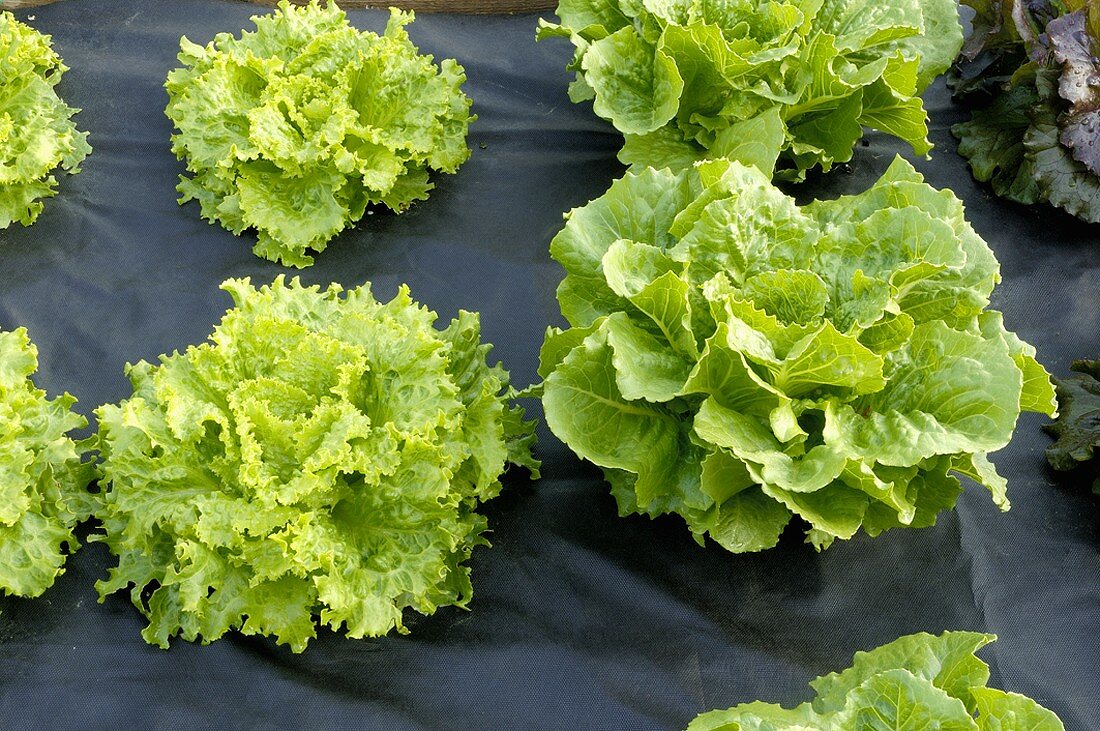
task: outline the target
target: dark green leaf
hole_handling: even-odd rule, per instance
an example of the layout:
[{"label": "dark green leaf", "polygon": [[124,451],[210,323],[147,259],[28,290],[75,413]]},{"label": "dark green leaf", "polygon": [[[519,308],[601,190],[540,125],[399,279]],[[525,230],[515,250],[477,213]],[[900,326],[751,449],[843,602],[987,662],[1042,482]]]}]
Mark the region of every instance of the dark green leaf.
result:
[{"label": "dark green leaf", "polygon": [[1097,472],[1093,488],[1100,494],[1100,361],[1078,360],[1071,365],[1072,374],[1067,377],[1054,379],[1058,398],[1059,416],[1056,422],[1043,428],[1058,439],[1045,451],[1048,461],[1054,469],[1062,471],[1073,470],[1083,466]]},{"label": "dark green leaf", "polygon": [[1035,180],[1031,161],[1025,154],[1024,137],[1031,123],[1030,112],[1033,106],[1038,103],[1038,95],[1032,85],[1017,85],[996,97],[988,107],[974,111],[970,121],[952,126],[952,132],[960,141],[958,152],[968,160],[974,176],[979,181],[990,182],[997,195],[1025,204],[1031,204],[1039,200],[1039,186]]}]

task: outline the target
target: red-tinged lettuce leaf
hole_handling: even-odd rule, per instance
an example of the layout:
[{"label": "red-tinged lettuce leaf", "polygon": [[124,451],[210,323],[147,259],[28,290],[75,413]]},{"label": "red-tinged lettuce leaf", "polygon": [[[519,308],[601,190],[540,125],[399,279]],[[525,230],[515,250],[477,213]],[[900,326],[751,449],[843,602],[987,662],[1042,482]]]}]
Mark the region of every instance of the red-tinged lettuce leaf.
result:
[{"label": "red-tinged lettuce leaf", "polygon": [[972,9],[975,14],[971,22],[972,31],[962,47],[961,56],[968,60],[973,61],[985,51],[1015,45],[1021,41],[1012,18],[1012,0],[964,0],[961,4]]},{"label": "red-tinged lettuce leaf", "polygon": [[[980,104],[986,104],[1019,81],[1018,74],[1031,60],[1032,44],[1024,40],[1036,38],[1033,27],[1036,22],[1025,7],[1015,0],[963,0],[962,4],[975,12],[972,22],[972,31],[948,75],[947,84],[957,100],[978,99]],[[1037,11],[1044,14],[1049,12],[1049,4],[1036,2]],[[1044,45],[1038,54],[1042,57],[1047,56]]]},{"label": "red-tinged lettuce leaf", "polygon": [[1063,119],[1062,130],[1059,139],[1062,144],[1067,147],[1075,160],[1083,165],[1094,175],[1100,174],[1100,110],[1092,110]]},{"label": "red-tinged lettuce leaf", "polygon": [[964,43],[960,55],[963,60],[974,61],[984,54],[1011,51],[1023,46],[1027,55],[1036,60],[1046,55],[1047,49],[1043,28],[1057,13],[1057,8],[1048,0],[961,0],[961,4],[975,11],[971,24],[972,32]]},{"label": "red-tinged lettuce leaf", "polygon": [[1043,428],[1057,439],[1046,451],[1047,460],[1053,468],[1060,471],[1069,471],[1084,467],[1096,472],[1093,490],[1100,494],[1100,414],[1100,361],[1078,360],[1071,365],[1072,374],[1065,378],[1055,378],[1059,409],[1059,418],[1053,423]]},{"label": "red-tinged lettuce leaf", "polygon": [[1049,56],[1050,50],[1048,40],[1044,31],[1046,25],[1059,13],[1059,8],[1047,0],[1012,0],[1011,15],[1017,33],[1022,40],[1029,58],[1033,61],[1040,62],[1045,61]]},{"label": "red-tinged lettuce leaf", "polygon": [[1074,159],[1081,163],[1095,175],[1100,173],[1100,72],[1100,61],[1094,53],[1094,40],[1088,33],[1088,19],[1084,11],[1078,11],[1053,20],[1047,25],[1047,33],[1055,60],[1063,66],[1058,85],[1059,96],[1070,104],[1070,108],[1059,120],[1062,130],[1059,138],[1063,145],[1069,148]]},{"label": "red-tinged lettuce leaf", "polygon": [[959,153],[967,157],[976,179],[990,182],[997,195],[1028,204],[1044,200],[1086,221],[1100,222],[1100,60],[1097,56],[1097,31],[1100,27],[1100,5],[1078,1],[1057,5],[1044,1],[973,0],[967,3],[976,10],[976,33],[953,68],[951,84],[955,97],[966,102],[979,101],[970,121],[954,126],[953,132],[960,140]]},{"label": "red-tinged lettuce leaf", "polygon": [[1094,107],[1096,99],[1095,95],[1100,89],[1100,70],[1096,66],[1100,62],[1093,52],[1093,40],[1088,36],[1086,15],[1082,12],[1075,12],[1060,17],[1048,23],[1047,32],[1054,59],[1064,67],[1059,82],[1059,95],[1071,104],[1071,113],[1076,113]]},{"label": "red-tinged lettuce leaf", "polygon": [[1024,146],[1028,157],[1032,163],[1035,179],[1039,187],[1040,195],[1054,205],[1085,221],[1092,223],[1100,222],[1100,179],[1082,163],[1075,159],[1068,148],[1061,143],[1058,116],[1055,106],[1059,101],[1057,94],[1057,70],[1045,69],[1037,73],[1036,80],[1040,101],[1032,110],[1032,124],[1024,138]]}]

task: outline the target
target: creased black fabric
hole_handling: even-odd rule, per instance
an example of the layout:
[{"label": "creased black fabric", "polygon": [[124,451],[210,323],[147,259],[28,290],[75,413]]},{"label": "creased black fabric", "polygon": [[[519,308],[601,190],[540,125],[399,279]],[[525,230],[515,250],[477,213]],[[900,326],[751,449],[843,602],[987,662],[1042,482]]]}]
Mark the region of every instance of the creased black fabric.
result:
[{"label": "creased black fabric", "polygon": [[[299,657],[267,640],[230,636],[207,647],[177,641],[169,652],[150,647],[138,635],[145,621],[121,595],[97,605],[94,583],[112,562],[102,545],[85,546],[43,599],[0,601],[0,725],[22,728],[268,728],[677,730],[702,710],[758,699],[792,704],[807,697],[807,680],[847,665],[853,653],[919,630],[980,629],[1001,635],[991,652],[996,684],[1034,697],[1060,714],[1071,731],[1097,728],[1100,706],[1100,505],[1083,486],[1060,483],[1044,466],[1042,417],[1024,417],[1013,444],[993,459],[1009,480],[1014,510],[1004,515],[974,486],[936,528],[853,540],[818,555],[790,530],[777,550],[742,557],[695,544],[679,519],[620,518],[597,470],[581,463],[541,427],[545,479],[535,485],[516,475],[488,509],[494,547],[475,552],[471,612],[445,608],[431,618],[410,617],[411,636],[353,642],[326,631]],[[76,394],[83,412],[129,394],[123,365],[202,341],[230,303],[217,284],[234,275],[266,282],[285,269],[252,256],[250,239],[200,221],[196,203],[178,207],[174,187],[182,166],[170,153],[163,84],[182,33],[201,43],[223,30],[237,32],[259,8],[227,0],[67,0],[17,15],[51,35],[72,70],[60,86],[95,148],[80,176],[66,178],[36,226],[0,231],[0,327],[27,326],[41,353],[40,385]],[[375,215],[334,241],[302,280],[353,286],[370,279],[385,299],[406,281],[416,297],[449,319],[460,308],[481,311],[486,337],[520,386],[535,380],[539,345],[547,324],[562,324],[553,295],[562,273],[546,251],[565,211],[602,193],[622,169],[614,157],[621,138],[585,106],[566,98],[568,44],[532,40],[537,17],[422,16],[409,31],[422,50],[463,63],[479,120],[471,130],[472,159],[455,176],[438,176],[432,197],[403,216]],[[954,188],[1001,261],[1004,278],[993,303],[1053,372],[1064,372],[1073,358],[1100,355],[1100,231],[1044,206],[1026,208],[1001,201],[973,182],[947,129],[962,118],[940,85],[929,94],[936,151],[916,164],[935,186]],[[901,147],[883,136],[871,136],[850,167],[798,188],[799,198],[856,192],[871,184]],[[380,31],[385,13],[356,10],[353,23]]]}]

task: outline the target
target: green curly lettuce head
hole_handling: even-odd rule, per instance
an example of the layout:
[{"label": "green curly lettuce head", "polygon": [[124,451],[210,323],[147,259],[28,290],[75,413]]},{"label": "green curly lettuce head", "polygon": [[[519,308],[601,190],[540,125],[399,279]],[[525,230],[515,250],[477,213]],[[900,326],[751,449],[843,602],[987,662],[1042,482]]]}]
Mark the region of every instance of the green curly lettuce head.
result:
[{"label": "green curly lettuce head", "polygon": [[59,168],[73,174],[79,172],[79,165],[90,152],[86,133],[78,131],[71,119],[79,110],[67,106],[58,96],[55,89],[67,68],[51,46],[51,39],[17,20],[10,12],[0,12],[0,229],[7,228],[13,221],[29,227],[43,210],[42,199],[56,195],[57,181],[54,174]]},{"label": "green curly lettuce head", "polygon": [[997,638],[993,635],[962,631],[947,631],[939,636],[923,633],[906,636],[873,650],[856,652],[851,667],[839,673],[831,673],[810,683],[817,697],[792,709],[764,702],[745,703],[729,709],[701,714],[689,726],[687,731],[848,731],[877,729],[963,731],[1065,731],[1062,722],[1054,713],[1023,695],[988,687],[990,668],[974,653]]},{"label": "green curly lettuce head", "polygon": [[25,329],[0,333],[0,588],[7,594],[28,597],[38,596],[47,590],[64,570],[67,555],[80,546],[72,533],[76,524],[90,515],[94,498],[86,489],[95,475],[94,465],[83,460],[84,444],[78,445],[68,436],[69,432],[87,426],[86,418],[70,410],[76,400],[67,394],[50,401],[32,382],[31,377],[38,367],[37,351],[29,340]]},{"label": "green curly lettuce head", "polygon": [[257,230],[256,255],[299,268],[314,263],[306,250],[323,251],[332,238],[361,219],[370,205],[382,204],[399,213],[429,194],[429,170],[453,173],[470,155],[466,142],[471,102],[459,89],[466,79],[464,69],[450,58],[435,66],[431,57],[420,55],[403,27],[412,22],[414,14],[393,10],[384,35],[357,31],[334,3],[298,7],[283,0],[274,14],[252,18],[257,30],[235,37],[223,32],[205,47],[181,39],[180,67],[169,74],[166,85],[170,99],[166,112],[176,126],[172,149],[188,166],[178,188],[182,202],[198,200],[203,217],[238,234],[247,229]]},{"label": "green curly lettuce head", "polygon": [[635,167],[683,169],[697,160],[739,156],[730,153],[743,145],[762,143],[775,150],[764,169],[770,174],[779,154],[778,178],[803,179],[808,169],[848,161],[866,126],[910,142],[916,154],[927,154],[932,147],[927,137],[927,117],[919,96],[935,77],[948,68],[963,42],[956,0],[559,0],[560,26],[541,21],[538,38],[561,36],[570,39],[577,49],[569,69],[577,73],[569,93],[574,102],[592,100],[595,113],[611,122],[627,138],[619,159]]},{"label": "green curly lettuce head", "polygon": [[488,367],[477,314],[463,312],[443,331],[432,327],[437,315],[412,301],[405,287],[386,305],[375,301],[367,284],[342,296],[337,284],[324,291],[279,279],[256,291],[245,278],[224,283],[235,302],[207,343],[163,358],[158,366],[143,362],[128,368],[134,396],[98,410],[106,490],[98,513],[106,542],[119,563],[98,586],[101,598],[129,586],[132,601],[149,619],[144,639],[165,648],[173,635],[210,642],[234,628],[251,635],[270,635],[300,652],[315,635],[316,619],[357,639],[401,630],[404,608],[429,615],[442,605],[466,606],[472,591],[469,569],[463,565],[487,528],[476,507],[500,493],[500,477],[509,463],[525,464],[537,476],[537,463],[531,458],[532,428],[520,409],[507,406],[508,376],[501,366]]},{"label": "green curly lettuce head", "polygon": [[964,218],[962,203],[950,192],[934,190],[900,157],[876,184],[861,194],[799,207],[755,168],[722,159],[678,173],[648,169],[615,182],[604,196],[568,214],[568,223],[551,244],[551,254],[568,272],[556,294],[570,329],[549,329],[542,351],[543,401],[549,428],[579,455],[602,467],[622,514],[680,514],[701,543],[706,534],[734,553],[773,547],[793,515],[809,525],[808,540],[821,549],[862,529],[873,536],[891,528],[933,526],[938,512],[953,507],[962,487],[956,475],[966,475],[989,488],[997,505],[1007,510],[1006,485],[986,456],[1008,443],[1021,410],[1054,413],[1054,391],[1032,348],[1004,329],[1000,313],[986,309],[1000,271],[993,254]]}]

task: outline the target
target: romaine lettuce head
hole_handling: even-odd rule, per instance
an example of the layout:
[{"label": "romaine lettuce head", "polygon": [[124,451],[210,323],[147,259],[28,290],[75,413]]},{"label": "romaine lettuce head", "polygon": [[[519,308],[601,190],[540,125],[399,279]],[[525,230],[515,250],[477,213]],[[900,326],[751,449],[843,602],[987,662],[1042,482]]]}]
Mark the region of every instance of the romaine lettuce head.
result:
[{"label": "romaine lettuce head", "polygon": [[427,615],[444,605],[466,606],[473,592],[466,562],[475,546],[485,545],[486,520],[475,509],[501,491],[500,477],[510,462],[538,471],[530,453],[534,434],[521,409],[507,406],[508,376],[501,366],[488,367],[477,314],[463,312],[443,331],[432,327],[437,315],[412,301],[405,287],[388,304],[375,301],[367,284],[342,296],[337,284],[324,291],[281,279],[256,291],[245,278],[224,283],[236,303],[216,328],[208,343],[128,368],[134,396],[97,410],[106,489],[99,512],[104,540],[119,562],[97,586],[102,597],[128,587],[133,602],[150,620],[142,636],[165,648],[173,634],[209,642],[236,628],[245,634],[270,635],[300,652],[315,634],[315,620],[358,638],[405,630],[401,616],[406,607]]},{"label": "romaine lettuce head", "polygon": [[628,174],[600,198],[568,214],[568,223],[551,244],[551,255],[567,269],[557,297],[571,329],[549,329],[540,358],[548,426],[576,453],[602,467],[622,513],[680,514],[700,543],[707,534],[732,552],[755,551],[773,546],[793,514],[809,525],[808,540],[821,549],[863,527],[872,536],[891,528],[931,526],[939,512],[955,505],[963,474],[988,487],[1000,508],[1009,508],[1005,484],[986,456],[1008,443],[1021,410],[1055,412],[1053,387],[1030,347],[1004,328],[1000,313],[986,309],[1000,270],[993,254],[964,218],[962,203],[949,191],[934,190],[900,157],[877,183],[864,193],[800,207],[755,168],[721,159],[678,173],[650,169]]},{"label": "romaine lettuce head", "polygon": [[29,227],[43,210],[42,199],[56,195],[57,181],[53,174],[58,168],[73,174],[79,172],[79,165],[91,150],[86,140],[87,134],[77,130],[71,119],[79,110],[67,106],[58,96],[55,89],[67,68],[51,46],[51,39],[17,20],[10,12],[0,12],[0,229],[7,228],[13,221]]},{"label": "romaine lettuce head", "polygon": [[29,340],[25,329],[0,333],[0,505],[0,588],[7,594],[29,597],[41,595],[64,570],[67,554],[76,550],[79,544],[73,534],[74,526],[90,514],[94,497],[86,489],[96,473],[92,464],[83,460],[86,445],[74,443],[68,433],[87,426],[86,418],[70,410],[76,400],[67,394],[49,401],[45,392],[36,388],[30,378],[38,368],[37,351]]},{"label": "romaine lettuce head", "polygon": [[997,638],[992,635],[962,631],[948,631],[939,636],[923,633],[908,635],[871,651],[855,653],[852,668],[818,678],[810,683],[816,694],[815,699],[789,710],[773,703],[754,702],[702,714],[690,724],[687,731],[847,731],[877,729],[964,731],[1065,731],[1059,717],[1025,696],[988,687],[990,667],[974,653]]},{"label": "romaine lettuce head", "polygon": [[577,50],[569,69],[577,72],[569,94],[575,102],[592,99],[595,112],[612,123],[627,138],[619,159],[631,166],[682,169],[697,159],[736,157],[729,152],[750,140],[782,151],[778,177],[800,180],[810,168],[848,161],[866,126],[908,141],[917,154],[925,154],[933,147],[927,138],[927,118],[919,94],[951,64],[963,41],[955,0],[599,0],[559,0],[559,25],[541,22],[538,37],[569,37]]},{"label": "romaine lettuce head", "polygon": [[172,150],[187,163],[188,175],[180,176],[180,203],[198,200],[203,217],[238,234],[249,228],[257,231],[256,255],[299,268],[314,263],[306,250],[323,251],[333,237],[362,218],[370,205],[382,204],[399,213],[430,192],[429,170],[453,172],[470,156],[466,143],[471,101],[459,90],[466,78],[463,68],[450,58],[436,66],[430,56],[419,55],[404,27],[413,21],[413,14],[393,10],[384,35],[357,31],[335,4],[298,7],[283,0],[274,14],[252,18],[257,30],[235,37],[223,32],[205,47],[181,39],[180,67],[169,74],[166,85],[170,99],[166,112],[176,126]]}]

